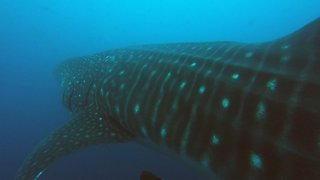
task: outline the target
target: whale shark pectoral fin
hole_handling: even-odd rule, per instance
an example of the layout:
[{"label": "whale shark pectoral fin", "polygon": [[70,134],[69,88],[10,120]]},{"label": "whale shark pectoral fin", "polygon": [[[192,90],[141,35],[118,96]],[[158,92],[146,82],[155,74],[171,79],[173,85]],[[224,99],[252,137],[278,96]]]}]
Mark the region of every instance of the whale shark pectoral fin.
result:
[{"label": "whale shark pectoral fin", "polygon": [[63,157],[75,151],[88,146],[98,144],[108,144],[124,142],[132,139],[132,135],[129,134],[108,126],[105,120],[97,112],[89,111],[93,113],[89,113],[87,112],[83,112],[75,115],[73,119],[62,127],[55,131],[39,144],[37,148],[28,156],[23,165],[19,171],[16,179],[23,180],[38,179],[42,175],[44,170],[52,163],[58,159]]},{"label": "whale shark pectoral fin", "polygon": [[141,175],[140,176],[140,180],[163,180],[163,179],[159,177],[148,171],[142,171]]}]

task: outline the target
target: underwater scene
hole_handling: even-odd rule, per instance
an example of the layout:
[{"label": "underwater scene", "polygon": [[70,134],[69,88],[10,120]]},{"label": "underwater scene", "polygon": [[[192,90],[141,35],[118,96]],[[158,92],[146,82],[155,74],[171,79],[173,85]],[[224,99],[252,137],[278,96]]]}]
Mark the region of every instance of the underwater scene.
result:
[{"label": "underwater scene", "polygon": [[252,180],[287,179],[320,179],[320,0],[264,0],[260,1],[248,0],[66,0],[1,0],[0,5],[0,180],[219,180],[248,179]]}]

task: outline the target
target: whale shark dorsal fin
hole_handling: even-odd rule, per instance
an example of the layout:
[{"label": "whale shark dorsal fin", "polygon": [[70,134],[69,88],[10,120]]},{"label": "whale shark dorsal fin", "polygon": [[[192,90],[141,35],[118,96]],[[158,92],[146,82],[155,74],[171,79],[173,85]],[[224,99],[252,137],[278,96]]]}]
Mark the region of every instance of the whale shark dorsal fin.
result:
[{"label": "whale shark dorsal fin", "polygon": [[308,23],[304,26],[295,32],[290,35],[293,36],[301,36],[303,38],[311,36],[309,35],[311,34],[315,34],[318,38],[320,34],[320,18],[318,18],[312,21],[313,22]]},{"label": "whale shark dorsal fin", "polygon": [[46,168],[55,161],[75,151],[83,148],[89,146],[97,144],[108,144],[119,143],[127,141],[132,139],[132,135],[122,130],[121,131],[113,127],[108,126],[105,120],[98,110],[89,110],[75,115],[72,120],[67,123],[62,127],[58,129],[50,135],[35,148],[35,149],[25,161],[25,163],[20,170],[19,175],[16,179],[22,180],[37,179],[41,176]]},{"label": "whale shark dorsal fin", "polygon": [[[283,38],[281,39],[285,39],[289,38],[291,43],[296,45],[297,47],[301,48],[300,51],[304,51],[310,49],[308,50],[314,51],[316,50],[317,52],[320,47],[320,18],[318,18],[313,21],[307,24],[298,30]],[[284,47],[282,48],[287,48],[285,47]]]}]

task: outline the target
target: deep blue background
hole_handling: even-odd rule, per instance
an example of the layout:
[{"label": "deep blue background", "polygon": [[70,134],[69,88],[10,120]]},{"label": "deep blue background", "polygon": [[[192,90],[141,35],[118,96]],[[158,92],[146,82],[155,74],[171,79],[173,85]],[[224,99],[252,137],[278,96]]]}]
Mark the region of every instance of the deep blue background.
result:
[{"label": "deep blue background", "polygon": [[[213,0],[27,0],[0,0],[0,180],[6,180],[13,179],[14,175],[25,157],[41,139],[68,120],[69,115],[61,103],[60,91],[52,73],[55,66],[60,62],[69,57],[85,55],[112,48],[139,44],[177,42],[229,40],[248,42],[260,42],[280,37],[293,31],[314,19],[320,16],[320,0],[303,1],[299,0],[225,0],[221,1]],[[113,180],[130,179],[138,179],[140,172],[144,169],[150,170],[167,179],[201,179],[198,173],[185,165],[135,143],[130,143],[116,146],[111,145],[89,148],[62,159],[50,167],[43,175],[42,179],[109,179]]]}]

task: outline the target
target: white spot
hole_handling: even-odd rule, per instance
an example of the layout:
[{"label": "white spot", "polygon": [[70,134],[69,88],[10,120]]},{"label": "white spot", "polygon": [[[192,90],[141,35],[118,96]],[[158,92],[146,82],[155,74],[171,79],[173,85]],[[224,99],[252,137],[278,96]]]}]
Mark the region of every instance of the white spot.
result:
[{"label": "white spot", "polygon": [[211,139],[211,143],[214,145],[216,145],[220,143],[220,141],[219,137],[215,134],[213,134]]},{"label": "white spot", "polygon": [[239,78],[241,76],[237,73],[233,73],[232,75],[232,79],[234,79],[235,80]]},{"label": "white spot", "polygon": [[252,155],[251,153],[250,159],[251,163],[253,167],[253,168],[258,169],[262,168],[262,164],[263,165],[261,157],[257,154],[253,153]]},{"label": "white spot", "polygon": [[201,86],[199,89],[199,93],[202,94],[206,91],[206,87],[205,86]]},{"label": "white spot", "polygon": [[174,102],[171,107],[171,110],[175,112],[176,111],[178,110],[178,105],[177,101],[174,101]]},{"label": "white spot", "polygon": [[273,80],[269,80],[266,85],[268,89],[268,90],[273,91],[275,91],[277,87],[277,80],[275,79],[271,79]]},{"label": "white spot", "polygon": [[104,134],[102,132],[98,132],[99,137],[100,136]]},{"label": "white spot", "polygon": [[286,55],[284,56],[282,56],[280,60],[281,63],[287,63],[289,61],[290,57],[291,56]]},{"label": "white spot", "polygon": [[186,84],[186,82],[184,80],[180,85],[180,89],[181,89],[185,88]]},{"label": "white spot", "polygon": [[126,72],[123,70],[119,72],[119,74],[120,76],[124,74]]},{"label": "white spot", "polygon": [[261,102],[260,102],[257,107],[256,116],[256,118],[260,120],[265,119],[266,115],[266,107],[265,103]]},{"label": "white spot", "polygon": [[206,154],[205,153],[204,158],[203,156],[201,163],[205,166],[203,167],[209,168],[210,164],[210,159],[208,155]]},{"label": "white spot", "polygon": [[251,58],[252,57],[254,53],[252,51],[248,51],[250,52],[245,53],[245,58]]},{"label": "white spot", "polygon": [[197,65],[195,62],[194,62],[189,66],[194,67]]},{"label": "white spot", "polygon": [[226,109],[227,108],[228,108],[230,104],[230,100],[227,98],[223,98],[222,102],[221,100],[222,107]]},{"label": "white spot", "polygon": [[145,127],[142,127],[141,130],[144,135],[147,135],[147,131]]},{"label": "white spot", "polygon": [[111,60],[109,61],[114,61],[115,60],[115,56],[106,56],[105,59],[106,61]]},{"label": "white spot", "polygon": [[123,84],[121,84],[120,87],[120,89],[124,89],[125,85]]},{"label": "white spot", "polygon": [[160,134],[161,132],[161,137],[164,138],[167,134],[167,130],[164,128],[162,128]]},{"label": "white spot", "polygon": [[140,111],[140,105],[139,104],[135,104],[134,108],[134,112],[137,113]]},{"label": "white spot", "polygon": [[118,114],[120,112],[120,108],[119,105],[117,105],[115,106],[115,110]]},{"label": "white spot", "polygon": [[286,44],[280,47],[282,48],[280,49],[285,50],[290,48],[290,45]]},{"label": "white spot", "polygon": [[207,70],[205,74],[205,76],[209,76],[212,72],[212,70]]},{"label": "white spot", "polygon": [[166,82],[171,76],[173,74],[170,72],[168,73],[167,74],[167,75],[165,79]]},{"label": "white spot", "polygon": [[37,180],[43,173],[41,170],[36,176],[34,180]]}]

